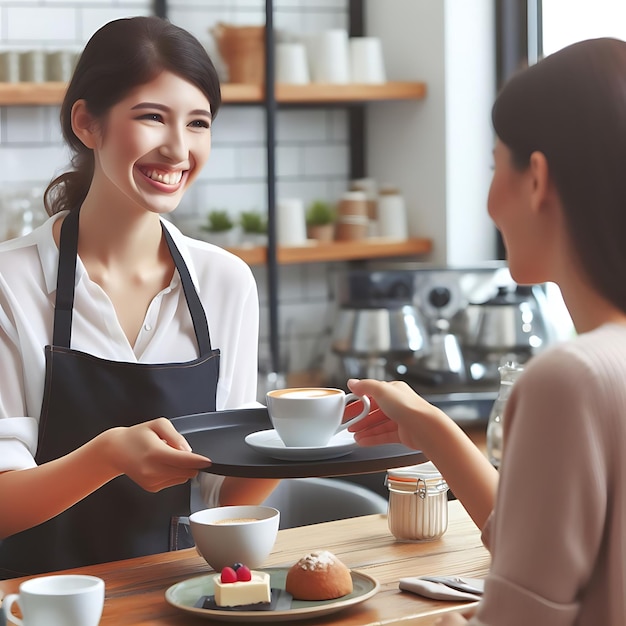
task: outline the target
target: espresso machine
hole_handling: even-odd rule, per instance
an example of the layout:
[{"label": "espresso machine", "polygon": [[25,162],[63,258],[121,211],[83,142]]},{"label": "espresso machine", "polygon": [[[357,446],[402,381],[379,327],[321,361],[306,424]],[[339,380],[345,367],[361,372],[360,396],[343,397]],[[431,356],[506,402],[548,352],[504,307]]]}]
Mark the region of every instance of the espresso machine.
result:
[{"label": "espresso machine", "polygon": [[504,263],[494,262],[470,268],[441,268],[409,263],[387,264],[366,269],[348,270],[339,276],[337,312],[333,332],[332,351],[340,359],[341,377],[371,377],[383,380],[403,380],[430,402],[438,406],[458,422],[486,421],[498,391],[500,381],[498,367],[509,360],[523,364],[558,338],[543,286],[520,286],[513,282]]},{"label": "espresso machine", "polygon": [[388,378],[387,364],[395,359],[418,358],[429,351],[428,334],[424,324],[422,315],[415,303],[414,277],[411,272],[367,270],[351,270],[339,275],[337,288],[338,298],[338,309],[333,327],[332,349],[341,359],[343,374],[346,378]]}]

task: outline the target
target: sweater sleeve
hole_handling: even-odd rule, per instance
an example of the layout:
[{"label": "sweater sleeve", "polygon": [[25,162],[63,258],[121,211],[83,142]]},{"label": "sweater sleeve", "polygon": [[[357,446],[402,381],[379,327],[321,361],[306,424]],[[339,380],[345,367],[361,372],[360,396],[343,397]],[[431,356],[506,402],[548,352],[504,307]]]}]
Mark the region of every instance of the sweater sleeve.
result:
[{"label": "sweater sleeve", "polygon": [[575,622],[581,593],[592,574],[602,539],[607,505],[606,486],[608,478],[607,460],[597,422],[602,385],[582,355],[562,348],[537,357],[517,383],[507,406],[505,418],[505,448],[496,507],[487,536],[493,559],[484,597],[471,624],[518,626],[566,626]]}]

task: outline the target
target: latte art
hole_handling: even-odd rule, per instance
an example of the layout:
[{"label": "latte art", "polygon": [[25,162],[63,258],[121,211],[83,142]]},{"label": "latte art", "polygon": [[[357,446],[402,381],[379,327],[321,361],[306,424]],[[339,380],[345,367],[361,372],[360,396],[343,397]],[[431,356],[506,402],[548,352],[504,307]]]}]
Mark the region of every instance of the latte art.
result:
[{"label": "latte art", "polygon": [[342,394],[341,390],[326,388],[294,388],[292,389],[284,389],[270,392],[269,394],[273,397],[300,399],[317,398],[337,395]]}]

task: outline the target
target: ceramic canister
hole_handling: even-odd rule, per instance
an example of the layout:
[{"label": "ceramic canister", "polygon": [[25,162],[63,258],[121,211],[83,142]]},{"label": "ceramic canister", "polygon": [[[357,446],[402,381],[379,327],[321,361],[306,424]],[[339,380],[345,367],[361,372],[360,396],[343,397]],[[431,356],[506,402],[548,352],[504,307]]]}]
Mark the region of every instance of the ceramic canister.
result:
[{"label": "ceramic canister", "polygon": [[277,231],[277,240],[279,245],[284,246],[299,246],[306,243],[306,227],[305,208],[303,200],[299,198],[282,198],[277,200],[276,209]]},{"label": "ceramic canister", "polygon": [[380,190],[378,201],[378,227],[380,236],[400,240],[406,240],[408,237],[408,229],[406,209],[404,197],[400,194],[398,190],[392,187],[385,187]]}]

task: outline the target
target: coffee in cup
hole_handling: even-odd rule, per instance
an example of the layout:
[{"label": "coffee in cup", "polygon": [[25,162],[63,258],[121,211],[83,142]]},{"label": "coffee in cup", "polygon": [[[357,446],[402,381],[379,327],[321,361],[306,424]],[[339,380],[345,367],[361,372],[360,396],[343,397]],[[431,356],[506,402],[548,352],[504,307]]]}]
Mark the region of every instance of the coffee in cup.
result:
[{"label": "coffee in cup", "polygon": [[217,507],[193,512],[189,518],[191,531],[198,551],[212,568],[219,572],[224,567],[239,562],[251,568],[260,567],[271,552],[276,541],[280,519],[280,512],[272,507],[260,505],[238,505]]},{"label": "coffee in cup", "polygon": [[[334,435],[360,420],[369,414],[370,406],[369,397],[360,397],[352,393],[347,394],[341,389],[317,387],[318,388],[293,388],[273,390],[266,394],[267,407],[272,424],[280,438],[287,447],[325,447]],[[354,400],[361,401],[364,407],[360,414],[348,421],[342,423],[346,404]]]},{"label": "coffee in cup", "polygon": [[[7,622],[22,626],[97,626],[100,622],[104,604],[105,588],[104,581],[97,577],[85,575],[53,575],[33,578],[21,583],[17,594],[9,594],[5,598],[1,607]],[[22,620],[11,613],[13,604],[18,604],[22,614]]]}]

